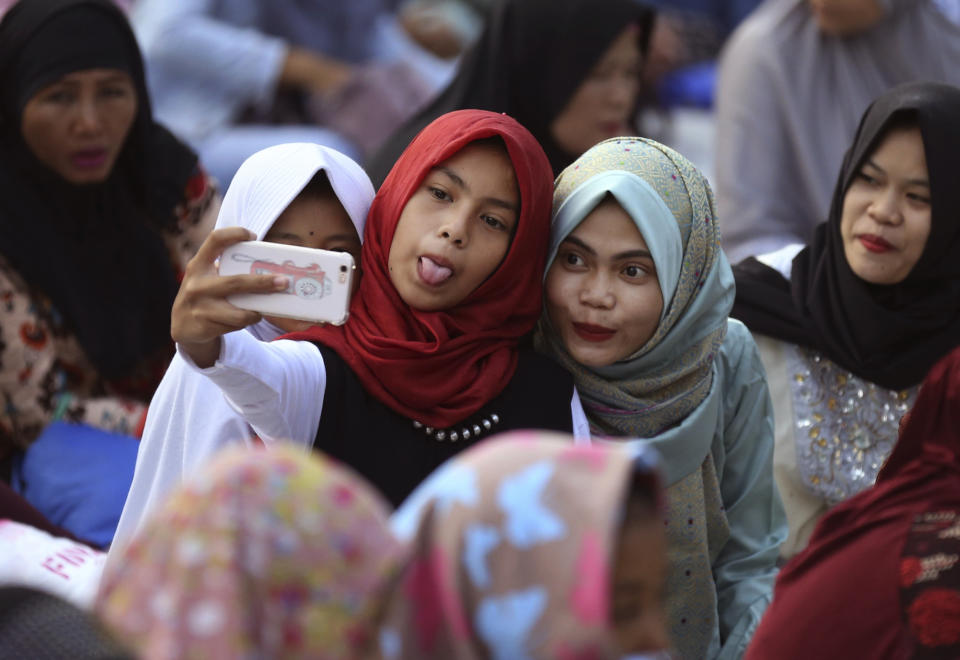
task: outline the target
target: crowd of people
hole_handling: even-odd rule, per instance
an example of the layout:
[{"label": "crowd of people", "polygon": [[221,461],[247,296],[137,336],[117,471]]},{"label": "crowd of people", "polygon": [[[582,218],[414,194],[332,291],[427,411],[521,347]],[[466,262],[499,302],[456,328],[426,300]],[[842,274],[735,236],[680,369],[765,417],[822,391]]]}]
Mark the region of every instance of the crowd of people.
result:
[{"label": "crowd of people", "polygon": [[[742,17],[720,54],[716,86],[717,192],[691,159],[644,133],[641,107],[653,98],[651,68],[697,49],[671,10],[640,0],[372,0],[361,2],[18,0],[0,19],[0,648],[16,657],[159,658],[598,658],[622,659],[960,658],[960,278],[960,24],[949,0],[776,0],[686,4],[684,16]],[[283,292],[290,282],[278,274],[219,275],[222,252],[248,240],[349,253],[357,266],[346,323],[329,326],[236,307],[236,295]]]}]

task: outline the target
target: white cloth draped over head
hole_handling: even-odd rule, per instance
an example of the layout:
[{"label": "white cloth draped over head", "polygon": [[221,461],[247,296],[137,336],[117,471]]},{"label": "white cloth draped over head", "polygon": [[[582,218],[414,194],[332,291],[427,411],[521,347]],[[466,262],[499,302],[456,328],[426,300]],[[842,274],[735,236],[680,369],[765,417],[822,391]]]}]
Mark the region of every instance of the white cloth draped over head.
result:
[{"label": "white cloth draped over head", "polygon": [[320,170],[325,172],[337,197],[349,216],[362,240],[367,213],[375,192],[368,176],[356,162],[336,150],[311,143],[289,143],[266,148],[252,155],[241,165],[224,197],[215,229],[236,226],[243,227],[255,233],[258,240],[262,240],[278,217]]},{"label": "white cloth draped over head", "polygon": [[877,96],[902,83],[925,80],[960,85],[960,27],[948,19],[932,0],[887,0],[888,14],[877,24],[861,34],[841,38],[822,34],[806,0],[767,0],[736,31],[727,43],[720,63],[717,93],[717,133],[716,184],[724,247],[733,264],[744,258],[774,251],[790,243],[810,243],[815,227],[826,219],[836,178],[845,152],[852,141],[862,114]]},{"label": "white cloth draped over head", "polygon": [[[117,556],[119,550],[147,520],[149,515],[175,486],[225,446],[252,442],[254,434],[244,419],[229,406],[218,387],[202,375],[192,370],[178,353],[173,359],[150,404],[138,455],[134,477],[109,556]],[[366,216],[375,193],[371,181],[357,163],[333,149],[310,143],[292,143],[269,147],[249,157],[239,169],[225,195],[215,228],[242,226],[255,233],[258,240],[262,240],[278,217],[320,170],[325,172],[336,195],[362,238]],[[284,332],[265,320],[245,329],[262,341],[270,341]]]}]

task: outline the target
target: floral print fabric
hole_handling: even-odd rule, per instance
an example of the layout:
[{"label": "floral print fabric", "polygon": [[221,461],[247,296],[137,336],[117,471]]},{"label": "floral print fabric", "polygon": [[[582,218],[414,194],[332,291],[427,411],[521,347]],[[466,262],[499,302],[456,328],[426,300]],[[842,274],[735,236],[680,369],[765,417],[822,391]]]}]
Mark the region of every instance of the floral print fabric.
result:
[{"label": "floral print fabric", "polygon": [[402,550],[388,528],[388,509],[382,498],[353,473],[329,461],[289,446],[269,450],[229,449],[194,480],[182,486],[118,558],[110,557],[96,608],[116,633],[146,658],[357,658],[367,641],[380,592]]},{"label": "floral print fabric", "polygon": [[907,537],[901,557],[900,570],[900,595],[905,623],[916,642],[913,657],[919,659],[950,659],[960,657],[960,510],[947,510],[924,513],[917,516]]}]

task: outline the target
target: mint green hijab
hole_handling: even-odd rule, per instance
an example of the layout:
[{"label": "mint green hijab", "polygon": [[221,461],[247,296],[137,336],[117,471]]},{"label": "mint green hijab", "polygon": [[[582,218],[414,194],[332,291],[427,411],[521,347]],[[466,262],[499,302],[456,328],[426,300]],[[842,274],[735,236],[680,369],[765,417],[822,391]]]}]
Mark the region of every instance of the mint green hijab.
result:
[{"label": "mint green hijab", "polygon": [[687,159],[666,146],[645,138],[614,138],[595,145],[564,170],[556,180],[548,262],[548,271],[562,242],[608,194],[614,197],[635,223],[648,246],[656,267],[665,305],[657,329],[647,343],[630,356],[612,365],[594,368],[581,365],[570,356],[544,311],[537,331],[536,348],[556,360],[573,374],[594,434],[649,439],[680,423],[710,396],[721,396],[712,386],[715,358],[725,337],[727,320],[734,298],[734,282],[730,267],[720,247],[714,197],[707,180]]}]

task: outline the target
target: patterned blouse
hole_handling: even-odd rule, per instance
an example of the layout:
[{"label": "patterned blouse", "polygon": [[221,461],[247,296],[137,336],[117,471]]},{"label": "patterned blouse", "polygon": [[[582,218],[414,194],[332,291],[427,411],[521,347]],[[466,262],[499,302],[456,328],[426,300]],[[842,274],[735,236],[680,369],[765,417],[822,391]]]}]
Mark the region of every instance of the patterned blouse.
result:
[{"label": "patterned blouse", "polygon": [[[50,422],[59,421],[82,423],[109,431],[139,435],[149,400],[165,369],[169,354],[146,361],[135,374],[121,382],[104,382],[86,357],[79,343],[47,296],[30,287],[4,258],[0,255],[0,460],[15,448],[27,448]],[[179,276],[215,223],[220,199],[215,182],[199,166],[187,183],[183,200],[174,210],[178,221],[176,230],[165,233],[164,238]]]}]

